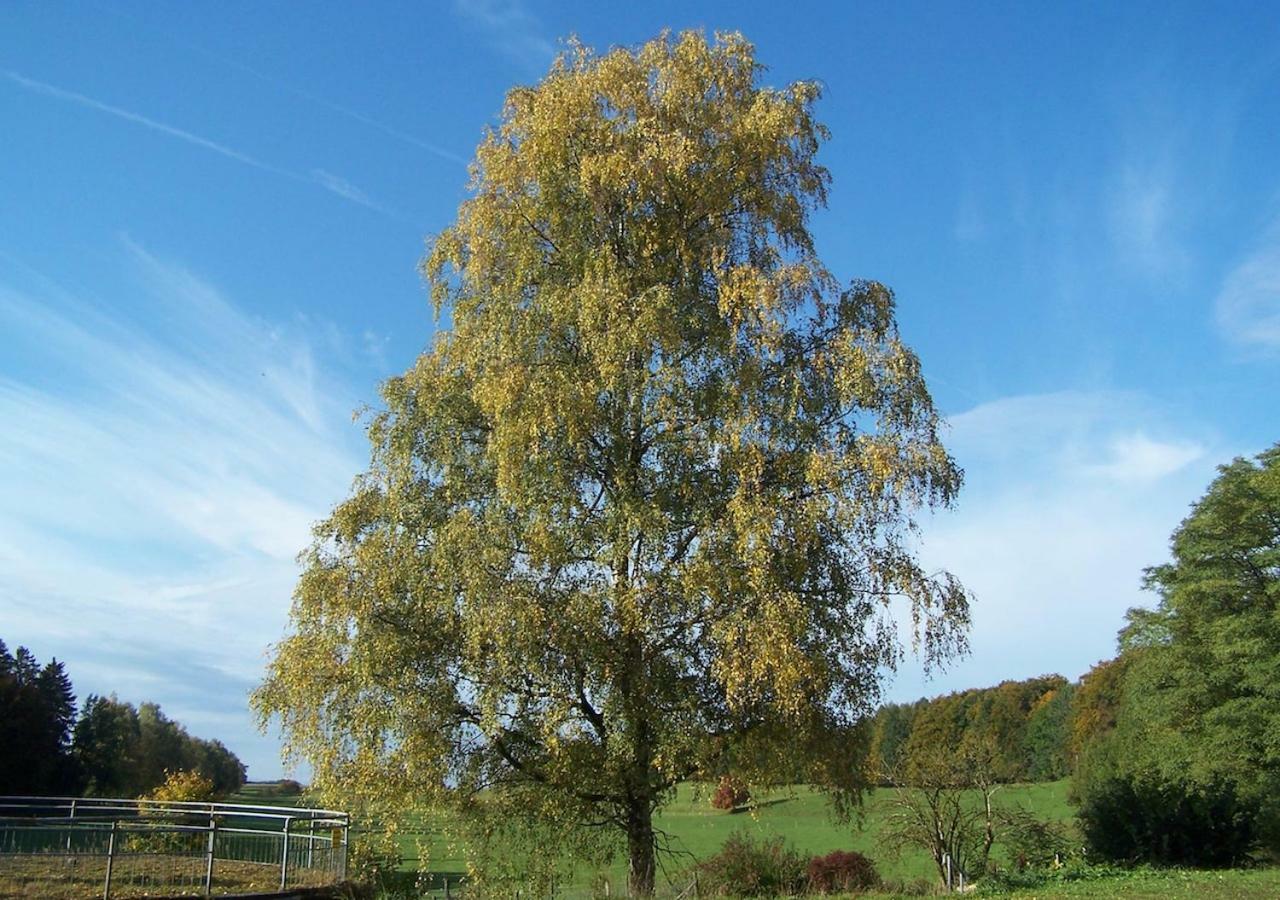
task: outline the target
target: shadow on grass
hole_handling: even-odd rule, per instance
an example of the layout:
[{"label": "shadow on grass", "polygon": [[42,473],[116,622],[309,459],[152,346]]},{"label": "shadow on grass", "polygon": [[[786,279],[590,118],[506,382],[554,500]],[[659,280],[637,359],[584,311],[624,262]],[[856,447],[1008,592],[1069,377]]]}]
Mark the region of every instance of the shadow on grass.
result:
[{"label": "shadow on grass", "polygon": [[734,814],[749,813],[753,811],[790,802],[795,798],[785,797],[768,800],[736,807],[731,810],[729,814]]}]

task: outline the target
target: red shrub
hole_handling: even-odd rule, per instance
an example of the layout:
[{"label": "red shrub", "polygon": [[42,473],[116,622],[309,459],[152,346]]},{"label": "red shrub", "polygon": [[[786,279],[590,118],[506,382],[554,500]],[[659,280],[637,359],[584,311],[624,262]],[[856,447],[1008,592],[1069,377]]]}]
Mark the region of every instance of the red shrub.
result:
[{"label": "red shrub", "polygon": [[745,785],[737,778],[730,776],[723,776],[711,799],[711,804],[715,809],[728,810],[747,804],[750,800],[750,794]]},{"label": "red shrub", "polygon": [[813,857],[808,863],[807,873],[810,890],[819,893],[839,893],[874,888],[881,882],[871,859],[855,851],[835,851],[824,856]]}]

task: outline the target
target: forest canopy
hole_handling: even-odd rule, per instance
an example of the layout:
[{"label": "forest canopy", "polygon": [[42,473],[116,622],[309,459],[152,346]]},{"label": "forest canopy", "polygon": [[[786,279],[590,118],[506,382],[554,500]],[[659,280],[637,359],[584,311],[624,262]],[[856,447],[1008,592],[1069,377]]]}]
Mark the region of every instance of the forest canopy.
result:
[{"label": "forest canopy", "polygon": [[173,772],[199,772],[220,796],[233,792],[244,784],[246,769],[239,759],[219,741],[192,737],[183,726],[167,718],[156,703],[144,703],[137,707],[113,697],[89,696],[78,712],[73,685],[62,663],[55,658],[42,666],[24,646],[11,653],[0,639],[0,795],[89,795],[134,798],[154,790]]}]

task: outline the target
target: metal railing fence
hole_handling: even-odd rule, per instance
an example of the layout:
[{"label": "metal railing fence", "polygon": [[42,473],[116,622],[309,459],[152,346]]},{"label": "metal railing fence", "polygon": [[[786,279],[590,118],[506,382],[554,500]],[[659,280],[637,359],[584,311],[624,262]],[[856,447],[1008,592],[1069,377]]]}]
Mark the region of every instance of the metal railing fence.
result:
[{"label": "metal railing fence", "polygon": [[331,810],[240,804],[176,802],[96,798],[0,797],[0,879],[13,878],[24,884],[39,883],[42,878],[83,890],[96,881],[104,899],[160,890],[209,896],[219,893],[278,890],[335,883],[345,879],[350,821],[348,814]]}]

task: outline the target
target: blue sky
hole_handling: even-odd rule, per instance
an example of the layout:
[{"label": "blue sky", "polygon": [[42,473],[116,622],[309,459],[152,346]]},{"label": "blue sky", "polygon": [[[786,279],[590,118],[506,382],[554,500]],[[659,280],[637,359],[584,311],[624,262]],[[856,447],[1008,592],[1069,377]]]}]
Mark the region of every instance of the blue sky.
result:
[{"label": "blue sky", "polygon": [[641,42],[665,28],[741,29],[755,43],[771,84],[818,78],[827,88],[818,110],[833,134],[820,155],[834,177],[829,208],[813,218],[820,253],[838,278],[876,277],[897,290],[901,323],[951,424],[948,443],[969,475],[957,508],[925,522],[922,552],[929,565],[951,569],[976,593],[972,656],[926,682],[910,658],[888,690],[895,700],[1058,670],[1073,678],[1112,651],[1125,608],[1143,601],[1141,568],[1165,558],[1168,535],[1223,461],[1280,440],[1280,17],[1265,4],[633,4],[492,2],[313,4],[6,3],[0,6],[0,638],[65,660],[78,689],[157,701],[198,735],[223,738],[261,778],[280,773],[275,738],[255,732],[244,699],[261,674],[267,646],[283,634],[296,564],[310,525],[342,497],[367,456],[352,410],[375,402],[378,381],[409,366],[434,327],[416,267],[427,236],[448,224],[465,192],[466,162],[510,85],[535,81],[570,32],[596,47]]}]

